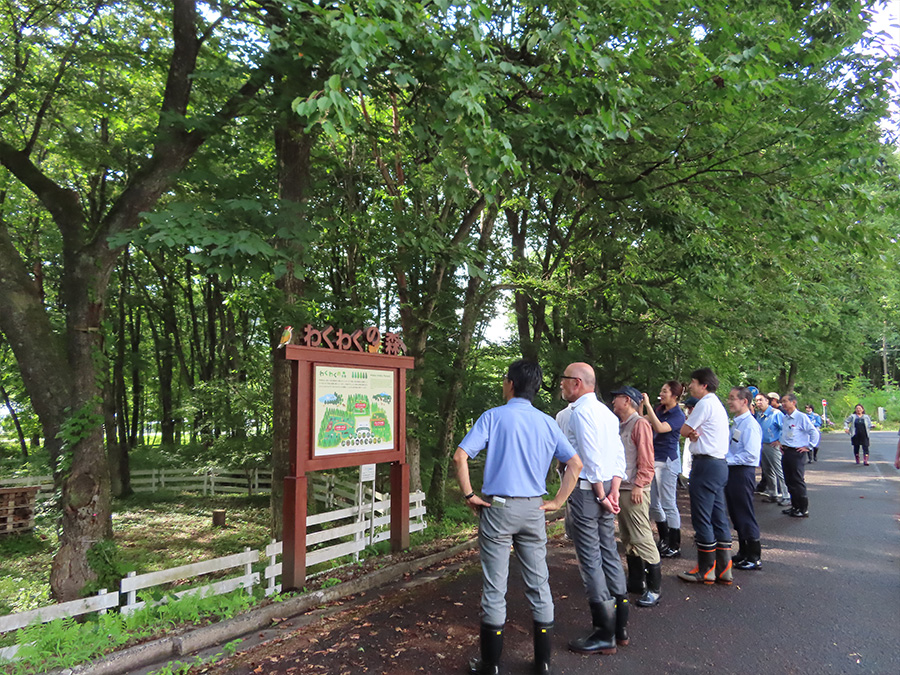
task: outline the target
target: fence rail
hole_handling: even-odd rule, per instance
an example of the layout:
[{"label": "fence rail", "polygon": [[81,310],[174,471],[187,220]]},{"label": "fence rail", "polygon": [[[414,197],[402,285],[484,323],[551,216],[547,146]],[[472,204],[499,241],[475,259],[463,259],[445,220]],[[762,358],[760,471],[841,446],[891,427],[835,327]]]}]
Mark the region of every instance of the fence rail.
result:
[{"label": "fence rail", "polygon": [[[45,623],[57,618],[71,617],[118,607],[122,613],[132,613],[148,602],[138,598],[138,591],[178,584],[168,592],[178,598],[188,595],[209,595],[226,593],[242,587],[251,593],[254,586],[265,580],[265,595],[269,596],[282,590],[278,580],[282,573],[282,563],[277,559],[282,555],[283,544],[274,540],[261,551],[246,549],[240,553],[140,575],[132,572],[122,580],[118,591],[109,594],[104,590],[97,596],[0,617],[0,635],[36,623]],[[356,494],[363,497],[355,505],[307,517],[307,567],[352,555],[356,558],[368,546],[390,538],[390,496],[358,485]],[[418,491],[410,495],[410,533],[426,529],[425,493]],[[207,575],[233,574],[236,568],[240,574],[198,584],[185,588],[191,581]],[[14,659],[18,646],[0,649],[0,661]],[[259,572],[252,569],[264,557],[269,563]],[[332,486],[341,484],[332,480]],[[348,489],[345,483],[340,490]]]},{"label": "fence rail", "polygon": [[[165,490],[200,492],[205,495],[237,493],[255,494],[271,491],[272,474],[271,470],[253,469],[244,470],[200,469],[189,468],[183,469],[162,468],[164,469],[131,470],[131,486],[134,491],[140,493],[149,493]],[[39,486],[39,494],[54,494],[53,476],[49,475],[0,479],[0,487]]]}]

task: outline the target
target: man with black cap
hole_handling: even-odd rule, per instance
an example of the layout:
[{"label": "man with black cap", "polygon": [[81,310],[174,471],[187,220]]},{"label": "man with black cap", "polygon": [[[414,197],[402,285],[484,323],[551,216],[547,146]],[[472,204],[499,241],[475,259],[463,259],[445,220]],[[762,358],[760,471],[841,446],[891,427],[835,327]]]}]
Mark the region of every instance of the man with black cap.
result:
[{"label": "man with black cap", "polygon": [[619,419],[619,434],[625,449],[626,475],[620,486],[620,511],[618,518],[620,535],[625,551],[628,568],[627,587],[629,592],[643,594],[635,603],[641,607],[652,607],[659,603],[661,588],[661,569],[659,549],[656,545],[650,523],[649,510],[649,489],[654,476],[653,432],[650,423],[638,414],[643,404],[643,395],[637,388],[625,386],[613,392],[613,411]]}]

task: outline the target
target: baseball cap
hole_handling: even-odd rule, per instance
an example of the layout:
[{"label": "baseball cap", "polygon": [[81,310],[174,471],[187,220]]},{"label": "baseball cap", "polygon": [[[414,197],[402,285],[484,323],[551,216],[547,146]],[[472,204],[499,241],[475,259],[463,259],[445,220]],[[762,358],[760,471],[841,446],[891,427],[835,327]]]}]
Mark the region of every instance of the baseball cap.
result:
[{"label": "baseball cap", "polygon": [[684,401],[684,406],[690,408],[694,408],[699,403],[699,399],[695,397],[691,396]]},{"label": "baseball cap", "polygon": [[624,395],[629,397],[633,402],[637,408],[640,408],[643,398],[642,393],[634,387],[628,386],[624,386],[610,393],[613,396]]}]

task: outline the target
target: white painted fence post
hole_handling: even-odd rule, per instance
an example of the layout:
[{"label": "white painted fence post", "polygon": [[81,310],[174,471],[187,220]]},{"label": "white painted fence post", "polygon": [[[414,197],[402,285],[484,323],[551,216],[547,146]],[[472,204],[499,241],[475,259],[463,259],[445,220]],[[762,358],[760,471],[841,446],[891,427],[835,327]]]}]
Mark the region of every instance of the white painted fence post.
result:
[{"label": "white painted fence post", "polygon": [[[107,589],[103,588],[98,591],[98,596],[102,596],[107,594]],[[104,608],[100,610],[99,611],[100,614],[106,614],[108,609]]]},{"label": "white painted fence post", "polygon": [[[126,597],[124,605],[127,607],[136,603],[136,590],[131,590],[126,593]],[[131,578],[136,576],[136,571],[131,571],[127,573],[126,578]]]},{"label": "white painted fence post", "polygon": [[[267,597],[275,593],[275,576],[274,574],[268,577],[266,595]],[[269,563],[268,567],[275,567],[277,560],[277,554],[273,552],[269,557]],[[270,544],[273,545],[277,543],[276,539],[272,537]]]},{"label": "white painted fence post", "polygon": [[[244,566],[244,573],[247,577],[252,574],[252,564],[248,562]],[[252,590],[252,584],[246,588],[246,592],[252,596],[253,591]],[[247,553],[251,551],[251,547],[244,547],[244,553]]]}]

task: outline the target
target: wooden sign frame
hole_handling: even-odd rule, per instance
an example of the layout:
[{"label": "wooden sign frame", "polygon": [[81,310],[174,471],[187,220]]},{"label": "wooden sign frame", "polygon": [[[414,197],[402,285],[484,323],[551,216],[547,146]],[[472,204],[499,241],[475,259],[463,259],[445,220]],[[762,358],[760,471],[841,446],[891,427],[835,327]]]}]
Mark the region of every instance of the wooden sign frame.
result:
[{"label": "wooden sign frame", "polygon": [[[308,488],[306,472],[380,463],[391,463],[391,550],[396,552],[409,547],[409,468],[406,462],[406,371],[414,367],[413,357],[345,351],[316,347],[288,345],[277,353],[291,365],[291,409],[290,464],[284,487],[283,517],[284,527],[282,569],[282,586],[284,590],[302,588],[306,577],[306,529]],[[338,368],[356,368],[394,371],[394,404],[393,426],[394,448],[385,450],[351,452],[317,457],[314,453],[314,378],[316,366],[332,366]]]}]

